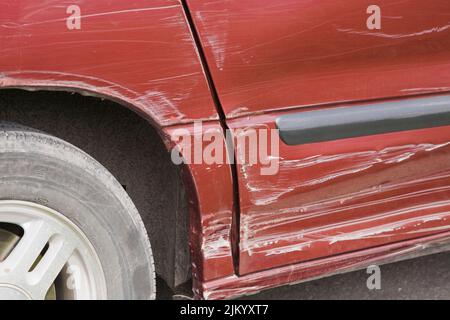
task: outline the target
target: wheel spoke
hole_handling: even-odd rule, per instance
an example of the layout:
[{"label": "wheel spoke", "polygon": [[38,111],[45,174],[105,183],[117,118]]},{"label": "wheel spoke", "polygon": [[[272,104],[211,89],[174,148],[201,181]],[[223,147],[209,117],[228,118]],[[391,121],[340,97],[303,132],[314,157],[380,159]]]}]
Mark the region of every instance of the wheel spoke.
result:
[{"label": "wheel spoke", "polygon": [[74,243],[58,235],[50,239],[50,246],[42,259],[35,268],[28,276],[30,284],[34,287],[33,291],[40,297],[44,297],[48,290],[72,255],[75,248]]},{"label": "wheel spoke", "polygon": [[[3,237],[0,232],[0,246],[0,298],[41,299],[45,299],[49,290],[55,291],[56,286],[55,282],[56,278],[63,286],[58,286],[58,296],[55,292],[53,297],[64,298],[73,298],[81,297],[86,299],[106,297],[106,287],[102,267],[94,249],[80,228],[64,216],[50,208],[30,202],[15,200],[0,200],[0,221],[18,226],[22,229],[17,232],[5,230]],[[71,274],[78,271],[80,274]],[[67,267],[67,273],[63,271]]]},{"label": "wheel spoke", "polygon": [[47,243],[50,238],[52,233],[47,224],[43,221],[40,220],[27,223],[24,229],[25,230],[24,235],[10,254],[0,265],[0,272],[2,271],[20,276],[20,275],[24,276],[32,266]]}]

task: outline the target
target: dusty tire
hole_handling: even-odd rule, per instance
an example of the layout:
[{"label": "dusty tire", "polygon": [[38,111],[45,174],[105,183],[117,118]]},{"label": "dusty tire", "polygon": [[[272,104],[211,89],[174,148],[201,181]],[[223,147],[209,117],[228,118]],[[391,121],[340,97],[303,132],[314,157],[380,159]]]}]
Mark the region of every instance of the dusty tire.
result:
[{"label": "dusty tire", "polygon": [[56,137],[21,126],[0,122],[0,200],[18,200],[36,203],[58,211],[81,229],[96,251],[101,264],[106,282],[107,299],[154,299],[156,294],[155,283],[155,272],[151,248],[145,228],[136,208],[125,191],[115,178],[100,164],[78,148]]}]

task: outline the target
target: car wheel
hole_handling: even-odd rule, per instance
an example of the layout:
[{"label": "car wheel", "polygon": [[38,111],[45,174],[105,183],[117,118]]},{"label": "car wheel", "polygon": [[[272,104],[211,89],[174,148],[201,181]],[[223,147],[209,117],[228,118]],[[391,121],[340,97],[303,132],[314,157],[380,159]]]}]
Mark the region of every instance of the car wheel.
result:
[{"label": "car wheel", "polygon": [[153,299],[155,295],[155,273],[151,248],[145,228],[136,208],[122,186],[105,168],[91,157],[71,144],[48,134],[14,124],[0,123],[0,299]]}]

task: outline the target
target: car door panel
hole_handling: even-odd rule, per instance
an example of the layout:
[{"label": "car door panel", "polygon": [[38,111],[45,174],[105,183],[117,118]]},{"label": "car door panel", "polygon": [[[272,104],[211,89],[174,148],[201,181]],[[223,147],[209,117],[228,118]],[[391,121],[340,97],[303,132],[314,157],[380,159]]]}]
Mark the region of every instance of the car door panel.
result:
[{"label": "car door panel", "polygon": [[368,17],[367,8],[374,3],[368,0],[317,0],[251,0],[241,1],[233,0],[221,1],[187,0],[200,38],[221,104],[228,118],[259,112],[339,102],[396,97],[449,90],[450,76],[450,3],[446,0],[421,1],[417,0],[391,1],[381,0],[376,3],[381,8],[381,30],[368,30],[366,25]]},{"label": "car door panel", "polygon": [[[283,265],[291,264],[438,233],[450,230],[450,125],[403,131],[294,145],[279,144],[279,172],[275,175],[261,175],[261,165],[238,164],[240,204],[240,243],[239,272],[244,274]],[[231,120],[229,124],[232,130],[250,130],[263,127],[275,130],[277,118],[292,113],[285,112]],[[450,112],[450,99],[446,109]]]},{"label": "car door panel", "polygon": [[[261,165],[236,164],[240,200],[239,233],[239,274],[244,274],[326,257],[449,231],[450,205],[450,152],[449,99],[442,92],[450,91],[450,2],[442,0],[427,2],[411,0],[393,2],[382,0],[377,3],[381,10],[381,30],[369,30],[366,24],[369,15],[367,11],[372,2],[363,0],[336,1],[282,0],[214,1],[187,0],[228,125],[231,130],[280,129],[279,170],[276,175],[261,175]],[[237,158],[244,158],[241,150],[236,148]],[[363,122],[354,116],[363,112]]]}]

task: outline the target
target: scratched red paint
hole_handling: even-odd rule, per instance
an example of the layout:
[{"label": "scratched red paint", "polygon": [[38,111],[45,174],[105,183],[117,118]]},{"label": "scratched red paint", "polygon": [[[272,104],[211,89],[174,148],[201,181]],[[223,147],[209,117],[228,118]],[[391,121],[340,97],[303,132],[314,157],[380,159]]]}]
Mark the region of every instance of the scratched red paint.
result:
[{"label": "scratched red paint", "polygon": [[[414,94],[450,90],[450,41],[449,2],[445,0],[424,1],[420,0],[393,1],[349,0],[344,1],[330,0],[313,1],[307,0],[284,0],[280,1],[262,0],[231,1],[211,0],[188,0],[195,23],[201,35],[202,42],[223,108],[228,117],[319,104],[403,96]],[[366,26],[366,8],[374,3],[381,7],[382,19],[382,30],[368,30]]]},{"label": "scratched red paint", "polygon": [[[450,90],[450,26],[448,18],[449,1],[435,1],[428,3],[416,0],[398,2],[378,1],[382,11],[382,30],[368,30],[366,26],[366,8],[373,2],[357,0],[342,2],[332,0],[316,2],[291,0],[281,1],[210,1],[188,0],[227,120],[231,129],[274,128],[276,118],[281,114],[297,113],[303,109],[324,108],[331,103],[389,98]],[[240,202],[240,240],[239,273],[243,275],[267,269],[277,272],[274,268],[446,231],[449,227],[450,189],[450,133],[449,126],[431,129],[389,134],[297,146],[280,145],[280,172],[273,176],[260,176],[260,166],[239,166],[238,175]]]},{"label": "scratched red paint", "polygon": [[21,0],[19,1],[1,1],[0,20],[0,86],[8,86],[57,87],[84,90],[121,100],[144,114],[160,126],[189,122],[195,119],[217,119],[217,113],[211,98],[200,61],[181,4],[177,0],[105,1],[77,1],[77,5],[81,8],[81,30],[69,30],[66,26],[67,8],[73,1],[52,0],[48,1]]},{"label": "scratched red paint", "polygon": [[[185,181],[189,181],[187,191],[190,196],[191,220],[191,230],[190,239],[191,247],[195,252],[193,259],[194,282],[196,281],[196,289],[201,287],[201,282],[233,274],[234,272],[231,241],[232,235],[232,220],[235,213],[233,206],[233,184],[230,166],[226,164],[197,165],[192,163],[187,165],[184,171]],[[178,139],[174,138],[177,129],[183,129],[190,133],[193,139],[198,139],[204,146],[208,143],[202,140],[201,133],[195,132],[193,124],[166,128],[165,132],[171,141],[171,149],[177,146]],[[203,126],[203,130],[215,133],[222,134],[222,129],[219,122],[213,122]]]},{"label": "scratched red paint", "polygon": [[373,264],[384,264],[438,252],[450,250],[450,233],[447,232],[442,234],[414,240],[400,242],[381,247],[347,253],[337,256],[321,259],[254,273],[242,277],[232,276],[207,282],[203,284],[201,290],[203,298],[212,299],[226,299],[244,295],[253,294],[266,289],[289,283],[298,283],[330,275],[361,269]]},{"label": "scratched red paint", "polygon": [[[44,3],[31,0],[9,2],[2,1],[0,15],[0,86],[51,90],[56,88],[70,91],[74,90],[118,100],[142,114],[161,130],[161,136],[166,135],[183,123],[188,123],[184,128],[189,130],[193,120],[211,120],[204,128],[220,127],[217,122],[218,117],[197,51],[181,3],[175,0],[139,1],[130,2],[117,0],[105,2],[91,1],[78,1],[81,10],[81,30],[67,30],[66,25],[66,8],[73,3],[69,1],[52,0]],[[202,281],[230,275],[234,272],[230,239],[233,204],[232,179],[229,165],[204,167],[192,166],[183,170],[191,207],[195,212],[191,214],[191,238],[194,282],[199,288]],[[162,128],[172,125],[165,133]],[[216,189],[210,188],[214,180]]]},{"label": "scratched red paint", "polygon": [[[237,166],[240,217],[235,209],[232,170],[229,165],[186,165],[182,170],[190,207],[192,261],[194,292],[197,298],[229,298],[292,282],[302,281],[389,260],[393,257],[406,257],[424,253],[434,244],[449,241],[450,195],[450,127],[434,128],[297,146],[280,145],[280,170],[275,176],[260,176],[260,166]],[[336,1],[283,0],[213,1],[187,0],[228,125],[231,129],[274,128],[276,116],[308,110],[332,107],[338,104],[388,98],[405,98],[412,95],[450,91],[449,3],[445,0],[429,2],[414,0],[395,2],[384,0],[377,1],[383,12],[382,30],[367,31],[366,24],[368,0]],[[165,139],[169,150],[176,147],[172,137],[176,129],[183,128],[192,133],[194,120],[207,120],[204,128],[221,132],[222,128],[193,36],[180,0],[99,1],[77,1],[82,10],[82,30],[66,29],[66,8],[73,2],[65,0],[0,1],[0,87],[60,89],[98,95],[121,102],[149,119]]]},{"label": "scratched red paint", "polygon": [[[450,230],[450,127],[437,128],[379,135],[295,146],[280,145],[280,165],[278,174],[271,176],[259,176],[259,166],[239,166],[239,184],[241,215],[240,222],[240,262],[239,269],[242,274],[380,245]],[[229,121],[230,127],[249,128],[255,123],[273,126],[275,115],[265,115],[248,119]]]}]

